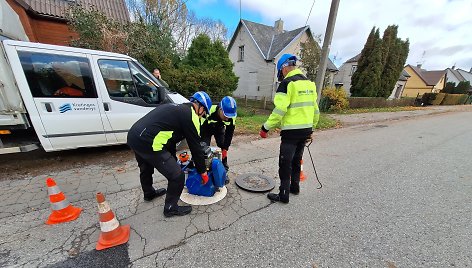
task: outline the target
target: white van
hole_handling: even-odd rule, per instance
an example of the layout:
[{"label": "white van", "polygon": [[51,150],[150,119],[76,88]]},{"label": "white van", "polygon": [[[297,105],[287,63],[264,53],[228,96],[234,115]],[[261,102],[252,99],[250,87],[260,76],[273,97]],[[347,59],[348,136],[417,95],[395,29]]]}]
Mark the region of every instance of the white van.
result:
[{"label": "white van", "polygon": [[[4,50],[6,57],[0,60],[0,134],[13,133],[1,136],[5,141],[15,134],[13,130],[33,128],[40,143],[46,152],[68,149],[126,143],[127,132],[133,123],[150,111],[157,105],[164,103],[180,103],[189,101],[180,95],[170,92],[159,84],[152,74],[134,59],[125,55],[100,51],[2,39],[0,50]],[[31,144],[15,144],[9,147],[4,141],[3,148],[0,142],[0,153],[6,153],[26,151],[36,148]],[[3,84],[3,80],[12,82]]]}]

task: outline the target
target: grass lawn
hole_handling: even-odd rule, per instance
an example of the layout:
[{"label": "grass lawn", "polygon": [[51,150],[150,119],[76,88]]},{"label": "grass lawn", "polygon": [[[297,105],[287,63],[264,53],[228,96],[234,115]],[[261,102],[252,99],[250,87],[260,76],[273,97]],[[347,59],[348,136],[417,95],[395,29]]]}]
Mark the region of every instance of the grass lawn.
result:
[{"label": "grass lawn", "polygon": [[[236,133],[241,134],[258,134],[262,125],[267,119],[272,111],[250,108],[242,107],[238,107],[238,116],[236,122]],[[337,121],[327,116],[328,115],[321,114],[317,129],[321,129],[332,128],[337,125]]]}]

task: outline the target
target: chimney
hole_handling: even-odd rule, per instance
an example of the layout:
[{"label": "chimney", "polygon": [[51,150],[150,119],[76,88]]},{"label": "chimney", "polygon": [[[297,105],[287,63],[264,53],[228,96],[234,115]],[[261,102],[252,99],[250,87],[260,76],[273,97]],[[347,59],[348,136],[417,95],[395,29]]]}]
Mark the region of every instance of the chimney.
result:
[{"label": "chimney", "polygon": [[417,63],[417,67],[421,69],[422,65],[421,63]]},{"label": "chimney", "polygon": [[455,70],[456,66],[454,65],[450,68],[453,70]]},{"label": "chimney", "polygon": [[282,33],[283,31],[283,21],[284,20],[280,19],[276,21],[275,22],[274,29],[277,34]]}]

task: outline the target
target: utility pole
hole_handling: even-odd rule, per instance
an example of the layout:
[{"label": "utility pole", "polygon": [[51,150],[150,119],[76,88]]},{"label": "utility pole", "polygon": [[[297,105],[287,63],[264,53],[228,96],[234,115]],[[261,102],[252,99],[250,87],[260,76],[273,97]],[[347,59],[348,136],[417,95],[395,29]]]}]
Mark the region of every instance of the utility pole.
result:
[{"label": "utility pole", "polygon": [[332,0],[329,16],[328,20],[324,39],[323,44],[321,57],[319,66],[315,82],[317,87],[317,93],[318,97],[317,101],[319,104],[321,97],[321,91],[323,87],[324,80],[326,68],[327,66],[328,56],[332,39],[337,13],[338,8],[340,0]]}]

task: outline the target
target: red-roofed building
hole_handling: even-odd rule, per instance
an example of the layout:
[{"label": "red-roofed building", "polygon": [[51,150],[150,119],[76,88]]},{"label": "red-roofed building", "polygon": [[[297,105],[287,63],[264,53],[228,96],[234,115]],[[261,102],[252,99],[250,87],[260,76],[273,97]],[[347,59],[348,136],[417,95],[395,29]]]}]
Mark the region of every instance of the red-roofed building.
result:
[{"label": "red-roofed building", "polygon": [[70,5],[80,5],[86,8],[93,8],[103,13],[107,16],[121,22],[129,22],[129,14],[124,0],[5,0],[18,15],[25,31],[28,37],[30,42],[36,42],[59,45],[69,45],[70,41],[78,35],[69,29],[66,18],[66,14]]}]

